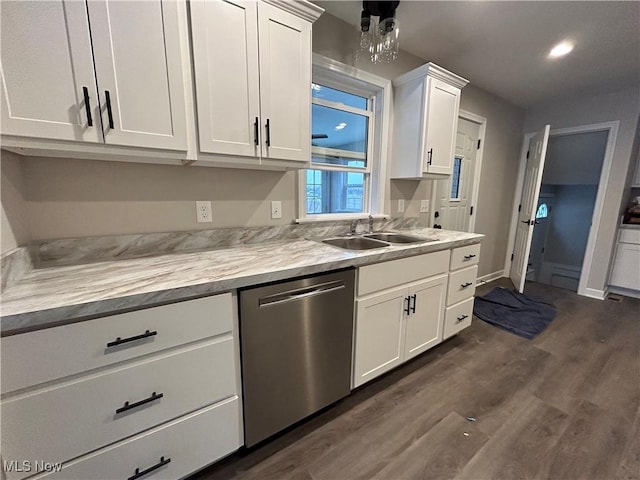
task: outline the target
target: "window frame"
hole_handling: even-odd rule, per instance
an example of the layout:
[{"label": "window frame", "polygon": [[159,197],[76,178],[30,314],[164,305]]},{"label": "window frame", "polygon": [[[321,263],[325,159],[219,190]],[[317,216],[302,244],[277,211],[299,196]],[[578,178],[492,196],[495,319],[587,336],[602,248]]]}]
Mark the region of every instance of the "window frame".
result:
[{"label": "window frame", "polygon": [[[314,163],[310,162],[308,168],[298,171],[298,216],[296,223],[323,221],[347,220],[367,217],[371,214],[375,217],[384,216],[386,183],[386,170],[389,142],[389,127],[391,119],[391,81],[363,71],[317,54],[313,54],[312,82],[367,98],[368,102],[368,119],[367,161],[366,168]],[[330,213],[306,214],[306,173],[308,169],[316,170],[364,173],[365,177],[363,188],[363,213]],[[362,115],[364,110],[325,100],[310,98],[311,103]],[[325,152],[336,153],[341,151],[312,146],[312,154]],[[345,152],[345,157],[357,159],[353,152]]]}]

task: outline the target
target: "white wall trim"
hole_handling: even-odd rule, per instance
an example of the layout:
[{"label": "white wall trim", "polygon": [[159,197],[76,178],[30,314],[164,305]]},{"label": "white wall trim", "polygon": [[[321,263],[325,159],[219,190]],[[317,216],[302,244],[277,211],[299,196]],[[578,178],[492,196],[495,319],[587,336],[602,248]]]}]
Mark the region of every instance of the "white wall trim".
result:
[{"label": "white wall trim", "polygon": [[500,270],[495,272],[494,272],[481,276],[477,277],[477,282],[476,280],[477,285],[489,283],[496,280],[504,277],[504,270]]},{"label": "white wall trim", "polygon": [[610,286],[609,285],[607,294],[610,293],[618,294],[624,296],[640,299],[640,292],[634,290],[621,287]]},{"label": "white wall trim", "polygon": [[470,207],[473,207],[474,212],[469,221],[468,232],[475,232],[475,227],[478,209],[478,202],[480,179],[482,168],[483,153],[485,148],[485,137],[487,126],[487,119],[484,117],[468,111],[460,109],[459,112],[459,117],[472,122],[479,124],[479,132],[480,148],[476,153],[476,157],[474,165],[472,193],[470,201]]},{"label": "white wall trim", "polygon": [[[589,277],[593,260],[597,231],[600,225],[604,206],[604,200],[607,192],[610,173],[620,121],[615,121],[592,124],[560,129],[550,130],[550,137],[602,131],[608,131],[608,135],[592,219],[592,225],[589,233],[577,294],[594,298],[604,299],[604,291],[587,287]],[[536,133],[526,133],[521,151],[519,170],[515,190],[512,218],[507,251],[505,259],[505,272],[510,271],[511,265],[510,259],[514,244],[518,218],[518,205],[522,192],[524,176],[526,165],[526,152],[530,138]]]}]

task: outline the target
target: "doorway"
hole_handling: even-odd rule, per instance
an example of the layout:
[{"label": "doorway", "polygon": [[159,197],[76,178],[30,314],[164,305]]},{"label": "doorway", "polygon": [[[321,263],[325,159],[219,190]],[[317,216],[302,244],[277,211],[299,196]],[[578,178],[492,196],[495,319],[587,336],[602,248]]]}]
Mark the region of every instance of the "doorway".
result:
[{"label": "doorway", "polygon": [[[592,262],[597,228],[600,222],[618,126],[618,122],[606,123],[550,131],[546,158],[542,159],[540,176],[537,187],[526,181],[525,172],[529,170],[530,159],[525,158],[527,149],[523,149],[523,155],[516,193],[510,240],[506,263],[513,279],[515,271],[516,280],[522,279],[515,287],[522,291],[525,281],[535,281],[573,290],[582,295],[603,298],[586,286]],[[522,220],[520,211],[525,197],[534,202],[529,218]],[[529,241],[521,245],[523,236],[523,229],[529,229]],[[526,134],[525,145],[529,145],[535,134]]]},{"label": "doorway", "polygon": [[431,200],[433,207],[432,225],[436,228],[456,231],[473,232],[475,227],[475,206],[477,199],[486,125],[486,119],[466,111],[460,111],[457,129],[453,170],[452,175],[442,180],[433,180]]}]

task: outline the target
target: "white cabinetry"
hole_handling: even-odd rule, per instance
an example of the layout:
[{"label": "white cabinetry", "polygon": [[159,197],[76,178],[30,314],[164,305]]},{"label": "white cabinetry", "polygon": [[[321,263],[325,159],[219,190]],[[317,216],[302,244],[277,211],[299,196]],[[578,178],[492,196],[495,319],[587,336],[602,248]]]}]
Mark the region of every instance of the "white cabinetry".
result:
[{"label": "white cabinetry", "polygon": [[155,0],[140,2],[121,2],[109,0],[98,0],[87,3],[64,0],[55,2],[2,2],[2,135],[43,139],[101,143],[111,145],[187,151],[185,102],[178,20],[179,2]]},{"label": "white cabinetry", "polygon": [[[618,240],[612,269],[609,282],[611,286],[633,291],[636,295],[640,295],[640,228],[620,228],[618,234]],[[633,293],[622,290],[620,293]]]},{"label": "white cabinetry", "polygon": [[447,338],[470,326],[472,321],[474,299],[480,250],[480,245],[477,244],[458,248],[452,250],[447,296],[444,330],[443,339]]},{"label": "white cabinetry", "polygon": [[[257,2],[237,0],[218,2],[195,0],[190,3],[200,153],[230,155],[253,158],[254,164],[269,164],[275,161],[296,162],[302,168],[310,161],[311,63],[311,25],[321,11],[305,2]],[[208,158],[200,155],[198,161],[221,161],[216,157]]]},{"label": "white cabinetry", "polygon": [[[237,330],[233,295],[224,294],[175,304],[2,338],[2,376],[8,378],[9,385],[3,383],[2,412],[3,416],[2,449],[4,461],[62,462],[63,469],[58,478],[127,478],[160,462],[161,457],[172,460],[157,467],[158,472],[174,472],[180,477],[199,469],[236,449],[242,444],[240,402]],[[210,434],[196,426],[196,433],[180,435],[197,417],[211,430]],[[7,480],[23,478],[36,472],[7,471]],[[201,444],[204,440],[211,443],[211,450]]]},{"label": "white cabinetry", "polygon": [[361,385],[433,346],[441,341],[449,257],[450,252],[446,250],[423,255],[361,267],[358,276],[358,296],[356,300],[356,318],[353,375],[353,388]]},{"label": "white cabinetry", "polygon": [[401,76],[394,80],[394,113],[392,178],[421,178],[425,176],[451,175],[452,171],[461,90],[468,82],[464,79],[432,63],[431,62]]}]

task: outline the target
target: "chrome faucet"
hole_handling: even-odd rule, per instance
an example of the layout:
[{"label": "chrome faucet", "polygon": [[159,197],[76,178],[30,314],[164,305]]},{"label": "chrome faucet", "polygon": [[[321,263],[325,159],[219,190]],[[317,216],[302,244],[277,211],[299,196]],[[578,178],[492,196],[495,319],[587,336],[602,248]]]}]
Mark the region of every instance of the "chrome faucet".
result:
[{"label": "chrome faucet", "polygon": [[370,214],[369,213],[368,220],[368,233],[373,233],[373,224],[374,220],[372,215]]}]

